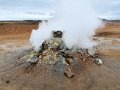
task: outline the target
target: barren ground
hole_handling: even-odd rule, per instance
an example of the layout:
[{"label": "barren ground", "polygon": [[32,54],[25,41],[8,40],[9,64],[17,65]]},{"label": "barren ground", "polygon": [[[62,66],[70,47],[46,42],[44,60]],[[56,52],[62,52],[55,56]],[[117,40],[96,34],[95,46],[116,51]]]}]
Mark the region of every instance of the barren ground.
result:
[{"label": "barren ground", "polygon": [[49,71],[49,66],[44,67],[40,66],[36,66],[32,68],[29,70],[26,69],[27,65],[23,64],[20,63],[19,58],[21,57],[30,51],[31,47],[29,43],[29,39],[30,35],[32,29],[37,29],[38,25],[38,23],[0,23],[0,90],[120,90],[120,23],[116,22],[112,23],[110,23],[106,24],[104,28],[102,30],[98,30],[96,33],[95,40],[100,44],[98,45],[100,56],[103,61],[104,62],[102,66],[98,66],[94,63],[90,61],[90,62],[85,63],[84,65],[82,64],[78,66],[76,66],[75,71],[78,72],[73,78],[67,78],[63,75],[55,72],[56,71],[50,70]]}]

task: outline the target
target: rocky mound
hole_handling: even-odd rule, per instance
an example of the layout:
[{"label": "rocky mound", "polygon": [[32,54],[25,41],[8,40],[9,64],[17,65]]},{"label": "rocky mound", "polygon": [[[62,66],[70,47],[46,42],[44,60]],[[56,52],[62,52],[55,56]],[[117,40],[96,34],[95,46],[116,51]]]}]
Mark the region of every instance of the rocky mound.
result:
[{"label": "rocky mound", "polygon": [[75,77],[73,76],[82,69],[84,69],[81,67],[84,67],[85,63],[88,62],[94,62],[99,65],[103,64],[102,63],[101,59],[99,59],[99,56],[96,48],[94,47],[91,49],[80,49],[76,50],[72,49],[68,49],[62,39],[62,37],[63,33],[60,31],[56,31],[51,34],[53,34],[51,38],[43,42],[42,46],[41,46],[39,51],[38,52],[32,51],[27,55],[25,55],[25,56],[21,58],[24,64],[25,63],[29,63],[30,66],[41,65],[47,66],[48,65],[55,68],[51,68],[53,69],[57,72],[59,72],[63,74],[63,72],[65,76],[69,78]]}]

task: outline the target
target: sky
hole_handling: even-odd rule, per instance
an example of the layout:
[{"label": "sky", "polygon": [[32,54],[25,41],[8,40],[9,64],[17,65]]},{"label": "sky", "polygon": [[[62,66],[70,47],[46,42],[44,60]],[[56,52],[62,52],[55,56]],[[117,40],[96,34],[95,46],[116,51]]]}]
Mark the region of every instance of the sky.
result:
[{"label": "sky", "polygon": [[96,9],[99,13],[102,18],[111,19],[120,19],[120,0],[92,0],[94,5]]},{"label": "sky", "polygon": [[[51,11],[51,7],[54,6],[55,2],[55,0],[0,0],[0,20],[14,20],[35,19],[43,19],[51,17],[49,16],[49,12],[47,11]],[[91,2],[93,5],[93,6],[98,13],[99,13],[99,17],[105,19],[112,19],[110,20],[115,19],[113,20],[118,19],[120,19],[120,0],[91,0]]]}]

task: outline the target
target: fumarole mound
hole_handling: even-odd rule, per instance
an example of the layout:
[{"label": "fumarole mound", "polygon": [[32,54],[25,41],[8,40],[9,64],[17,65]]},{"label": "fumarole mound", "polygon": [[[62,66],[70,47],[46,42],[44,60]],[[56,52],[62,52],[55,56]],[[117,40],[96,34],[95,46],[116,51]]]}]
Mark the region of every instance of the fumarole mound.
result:
[{"label": "fumarole mound", "polygon": [[[28,64],[28,62],[31,67],[34,65],[35,66],[43,65],[45,67],[49,66],[54,67],[56,67],[51,69],[55,69],[56,72],[63,74],[67,77],[70,78],[74,77],[77,71],[74,70],[78,70],[78,72],[83,69],[81,68],[84,67],[85,63],[91,62],[95,62],[97,65],[101,65],[102,64],[102,60],[99,57],[99,55],[96,47],[94,47],[91,49],[82,49],[84,48],[78,49],[68,49],[65,44],[63,40],[62,39],[63,33],[60,31],[53,31],[52,34],[51,38],[50,38],[42,43],[42,46],[41,46],[39,51],[37,52],[33,50],[28,54],[21,58],[22,59],[24,63]],[[74,69],[77,67],[79,69]]]}]

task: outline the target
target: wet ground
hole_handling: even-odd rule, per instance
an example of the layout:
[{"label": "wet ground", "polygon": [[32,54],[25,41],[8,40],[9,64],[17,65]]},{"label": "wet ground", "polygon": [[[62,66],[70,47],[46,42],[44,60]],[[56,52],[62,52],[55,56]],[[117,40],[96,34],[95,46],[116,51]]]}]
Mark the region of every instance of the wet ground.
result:
[{"label": "wet ground", "polygon": [[32,48],[29,42],[29,40],[30,34],[32,29],[36,29],[38,27],[38,23],[17,23],[1,24],[0,27],[0,90],[120,90],[120,23],[114,23],[116,22],[107,24],[105,28],[101,30],[98,30],[97,33],[96,37],[94,39],[99,43],[98,47],[100,55],[100,58],[104,61],[103,65],[99,66],[97,65],[92,61],[88,61],[84,63],[81,62],[77,65],[73,69],[76,74],[73,78],[66,78],[64,74],[58,73],[56,72],[55,67],[51,67],[50,65],[44,66],[43,65],[31,66],[28,68],[29,65],[22,62],[20,60],[21,57],[29,52]]}]

